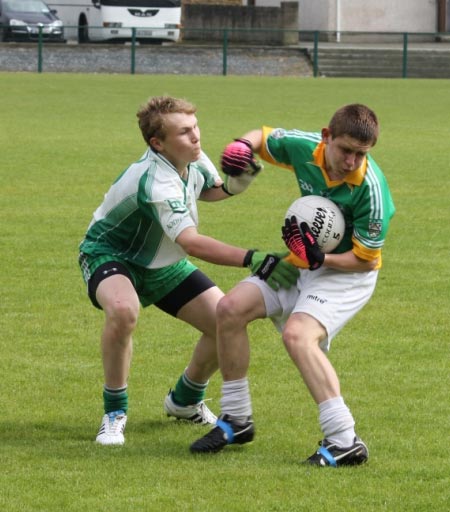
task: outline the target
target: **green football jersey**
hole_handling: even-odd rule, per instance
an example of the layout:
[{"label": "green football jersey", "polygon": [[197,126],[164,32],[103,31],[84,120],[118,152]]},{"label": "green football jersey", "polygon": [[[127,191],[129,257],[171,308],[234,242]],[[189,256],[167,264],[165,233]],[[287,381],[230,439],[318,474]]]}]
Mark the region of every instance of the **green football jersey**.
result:
[{"label": "green football jersey", "polygon": [[105,196],[104,200],[95,212],[84,239],[80,245],[80,252],[94,256],[111,255],[148,269],[159,269],[173,264],[185,258],[187,253],[174,241],[185,228],[198,225],[198,214],[196,201],[203,190],[214,187],[216,180],[220,178],[216,168],[205,154],[196,162],[190,164],[187,180],[183,180],[172,164],[161,155],[148,149],[141,159],[128,167],[113,184]]},{"label": "green football jersey", "polygon": [[385,176],[371,156],[367,155],[362,166],[351,173],[342,181],[330,181],[324,169],[324,144],[320,133],[263,127],[264,138],[261,157],[269,162],[287,167],[294,172],[302,195],[319,195],[330,199],[340,207],[345,218],[346,228],[343,240],[333,252],[342,253],[352,249],[357,256],[368,261],[381,256],[381,252],[389,226],[390,221],[395,211],[393,200]]}]

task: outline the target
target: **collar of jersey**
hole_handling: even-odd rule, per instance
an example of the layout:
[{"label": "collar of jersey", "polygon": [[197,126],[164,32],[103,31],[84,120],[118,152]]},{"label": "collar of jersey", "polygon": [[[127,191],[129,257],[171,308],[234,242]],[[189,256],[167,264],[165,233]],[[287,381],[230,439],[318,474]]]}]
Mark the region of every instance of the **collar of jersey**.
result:
[{"label": "collar of jersey", "polygon": [[178,171],[172,163],[161,154],[149,148],[149,153],[153,158],[161,160],[167,167],[173,171],[182,179],[178,172]]},{"label": "collar of jersey", "polygon": [[357,186],[361,185],[362,182],[366,173],[367,165],[367,158],[365,158],[362,164],[359,168],[352,172],[347,174],[343,180],[335,181],[329,179],[328,175],[325,170],[325,144],[322,140],[314,150],[313,154],[314,160],[314,164],[320,167],[326,181],[327,185],[344,182]]}]

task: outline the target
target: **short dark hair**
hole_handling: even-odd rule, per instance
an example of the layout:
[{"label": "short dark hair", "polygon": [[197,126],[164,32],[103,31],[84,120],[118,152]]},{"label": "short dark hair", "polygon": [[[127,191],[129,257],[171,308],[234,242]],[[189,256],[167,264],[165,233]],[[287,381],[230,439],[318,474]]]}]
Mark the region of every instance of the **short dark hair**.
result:
[{"label": "short dark hair", "polygon": [[328,128],[333,139],[340,136],[347,135],[363,143],[371,143],[375,145],[377,141],[379,133],[379,123],[376,115],[371,109],[364,105],[360,104],[350,104],[344,106],[337,110],[331,119]]}]

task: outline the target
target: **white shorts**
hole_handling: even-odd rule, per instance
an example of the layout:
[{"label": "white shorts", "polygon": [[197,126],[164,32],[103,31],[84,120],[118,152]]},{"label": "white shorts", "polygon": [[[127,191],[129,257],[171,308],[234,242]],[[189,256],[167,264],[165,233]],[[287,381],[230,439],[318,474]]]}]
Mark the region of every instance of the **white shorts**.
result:
[{"label": "white shorts", "polygon": [[267,317],[271,319],[278,331],[281,332],[287,320],[292,313],[302,312],[310,315],[320,322],[325,328],[328,336],[320,343],[321,349],[325,352],[329,351],[331,340],[355,314],[360,311],[369,300],[374,291],[379,271],[359,272],[340,272],[326,267],[322,267],[314,271],[301,270],[297,285],[287,290],[283,289],[276,291],[269,287],[266,282],[254,276],[248,277],[243,281],[253,283],[260,289],[264,299]]}]

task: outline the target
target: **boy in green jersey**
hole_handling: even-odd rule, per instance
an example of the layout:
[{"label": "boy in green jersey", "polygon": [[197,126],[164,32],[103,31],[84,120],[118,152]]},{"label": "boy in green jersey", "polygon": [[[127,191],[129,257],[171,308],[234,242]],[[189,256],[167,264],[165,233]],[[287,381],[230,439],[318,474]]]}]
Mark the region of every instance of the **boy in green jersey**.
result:
[{"label": "boy in green jersey", "polygon": [[297,287],[275,291],[252,277],[245,279],[220,300],[217,311],[218,327],[218,351],[223,383],[220,416],[214,429],[191,445],[193,453],[214,453],[232,443],[245,444],[254,438],[251,401],[247,376],[249,361],[249,343],[246,326],[255,319],[269,317],[281,333],[285,347],[318,407],[320,426],[324,436],[319,449],[305,462],[320,466],[357,465],[368,459],[368,448],[355,432],[353,416],[342,398],[337,374],[326,355],[332,339],[343,327],[369,300],[375,288],[378,272],[382,263],[381,252],[392,216],[395,210],[387,182],[381,170],[368,153],[377,141],[379,130],[378,120],[374,112],[364,105],[352,104],[340,108],[333,116],[328,126],[319,133],[267,128],[252,130],[225,148],[223,155],[230,159],[239,152],[258,153],[264,160],[292,171],[300,189],[301,195],[317,195],[329,198],[341,208],[346,221],[346,229],[343,241],[332,253],[322,254],[308,226],[304,224],[299,228],[295,218],[288,219],[282,229],[282,237],[291,252],[291,260],[301,269]]},{"label": "boy in green jersey", "polygon": [[199,233],[197,229],[198,221],[197,200],[216,201],[228,198],[245,190],[260,169],[258,162],[253,159],[242,166],[242,176],[227,177],[224,184],[211,160],[202,152],[195,106],[184,100],[165,96],[152,98],[138,111],[139,126],[148,149],[138,161],[130,165],[116,180],[95,212],[81,245],[79,260],[91,302],[105,313],[105,321],[101,341],[104,376],[104,413],[96,441],[103,445],[119,445],[125,443],[124,431],[127,420],[128,400],[127,384],[132,352],[132,335],[137,323],[140,306],[154,305],[174,317],[190,324],[201,333],[190,362],[174,387],[165,398],[164,409],[169,416],[204,424],[214,424],[217,418],[206,406],[203,400],[209,378],[218,368],[216,345],[216,306],[223,294],[219,288],[187,259],[187,254],[215,264],[250,268],[251,272],[275,288],[294,285],[298,276],[298,269],[277,255],[235,247]]}]

